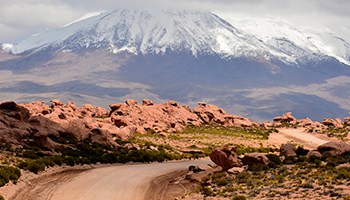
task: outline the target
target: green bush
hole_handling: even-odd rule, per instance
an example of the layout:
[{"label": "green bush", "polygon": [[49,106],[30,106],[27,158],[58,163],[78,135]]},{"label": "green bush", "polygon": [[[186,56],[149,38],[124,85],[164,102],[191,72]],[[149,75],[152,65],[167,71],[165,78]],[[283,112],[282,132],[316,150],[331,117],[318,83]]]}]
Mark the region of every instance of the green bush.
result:
[{"label": "green bush", "polygon": [[234,195],[232,198],[232,200],[246,200],[247,198],[245,196],[241,195]]},{"label": "green bush", "polygon": [[18,168],[7,166],[0,166],[0,186],[3,186],[11,180],[12,182],[16,184],[18,180],[21,175],[20,170]]},{"label": "green bush", "polygon": [[279,156],[275,154],[267,154],[266,156],[269,160],[269,167],[271,168],[275,168],[281,165],[282,163],[282,162]]},{"label": "green bush", "polygon": [[5,199],[1,194],[0,196],[0,200],[5,200]]}]

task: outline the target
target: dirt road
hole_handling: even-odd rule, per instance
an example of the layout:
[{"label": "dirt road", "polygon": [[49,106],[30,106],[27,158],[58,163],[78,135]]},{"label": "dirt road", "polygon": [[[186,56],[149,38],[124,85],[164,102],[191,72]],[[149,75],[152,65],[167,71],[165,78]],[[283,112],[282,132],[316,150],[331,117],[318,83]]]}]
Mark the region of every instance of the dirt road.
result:
[{"label": "dirt road", "polygon": [[315,134],[311,134],[307,133],[304,132],[304,129],[294,129],[280,128],[278,133],[274,133],[270,135],[268,142],[277,146],[287,142],[292,141],[305,147],[310,149],[314,149],[318,146],[327,142],[329,142],[328,141],[315,136]]},{"label": "dirt road", "polygon": [[[207,163],[211,163],[210,159],[203,160],[180,162],[159,163],[145,164],[127,165],[113,166],[93,169],[78,173],[67,174],[67,173],[58,175],[57,179],[50,177],[38,180],[22,191],[12,199],[19,200],[63,200],[107,200],[111,199],[126,200],[143,200],[151,183],[156,177],[177,171],[186,170],[191,165],[195,165]],[[305,133],[302,129],[279,129],[279,133],[271,134],[268,143],[278,146],[289,141],[293,141],[309,149],[313,149],[320,145],[329,141],[318,138],[312,134]]]},{"label": "dirt road", "polygon": [[[31,200],[81,200],[132,200],[143,200],[150,184],[152,180],[159,176],[180,170],[186,170],[191,165],[196,165],[200,164],[211,163],[207,158],[206,160],[201,160],[181,162],[158,163],[148,164],[126,165],[99,168],[83,172],[75,176],[75,178],[67,179],[67,182],[59,182],[43,185],[34,191],[28,190],[26,193],[15,198],[19,200],[31,198]],[[31,193],[35,191],[35,195]]]}]

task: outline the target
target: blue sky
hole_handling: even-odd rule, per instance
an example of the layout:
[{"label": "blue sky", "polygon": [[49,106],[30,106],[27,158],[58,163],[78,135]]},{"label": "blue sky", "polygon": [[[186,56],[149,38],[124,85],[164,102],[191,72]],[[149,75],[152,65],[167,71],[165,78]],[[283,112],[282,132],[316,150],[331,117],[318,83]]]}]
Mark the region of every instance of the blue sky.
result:
[{"label": "blue sky", "polygon": [[77,19],[87,13],[98,11],[111,10],[121,8],[145,8],[149,9],[156,8],[167,9],[171,8],[176,9],[184,9],[209,10],[225,18],[249,18],[253,17],[276,18],[285,20],[295,25],[319,27],[323,26],[334,27],[341,27],[350,28],[350,1],[346,0],[99,0],[101,1],[92,0],[0,0],[1,5],[0,10],[0,43],[7,42],[14,42],[27,37],[32,34],[47,30],[61,27],[68,23]]}]

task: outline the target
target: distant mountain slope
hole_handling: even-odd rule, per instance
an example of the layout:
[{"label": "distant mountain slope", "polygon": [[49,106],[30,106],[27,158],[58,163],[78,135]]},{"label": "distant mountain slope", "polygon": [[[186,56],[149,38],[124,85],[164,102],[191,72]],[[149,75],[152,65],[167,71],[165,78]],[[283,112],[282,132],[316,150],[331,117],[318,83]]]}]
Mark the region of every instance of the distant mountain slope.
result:
[{"label": "distant mountain slope", "polygon": [[350,93],[349,43],[345,39],[329,33],[305,32],[282,21],[254,21],[231,24],[211,12],[193,11],[177,11],[115,10],[72,23],[62,28],[35,35],[21,42],[11,45],[3,45],[3,54],[8,59],[0,60],[0,100],[30,101],[56,98],[64,100],[72,100],[79,103],[92,103],[96,105],[104,105],[129,98],[141,99],[148,98],[158,102],[171,99],[194,106],[198,101],[205,101],[216,104],[230,112],[250,117],[256,120],[267,119],[287,111],[294,111],[295,116],[299,118],[310,116],[320,121],[324,117],[344,117],[350,115]]}]

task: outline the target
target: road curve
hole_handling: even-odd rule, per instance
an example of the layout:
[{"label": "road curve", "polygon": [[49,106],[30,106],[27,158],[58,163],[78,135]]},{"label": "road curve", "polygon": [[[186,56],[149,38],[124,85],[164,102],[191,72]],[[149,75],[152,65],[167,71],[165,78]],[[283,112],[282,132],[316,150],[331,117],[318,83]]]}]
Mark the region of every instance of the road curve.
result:
[{"label": "road curve", "polygon": [[94,169],[80,174],[68,182],[57,187],[53,192],[43,199],[58,200],[66,199],[67,200],[117,200],[143,200],[150,184],[153,179],[159,176],[176,171],[188,169],[189,165],[196,165],[200,164],[211,163],[211,160],[198,160],[194,161],[162,163],[129,165],[116,166]]}]

